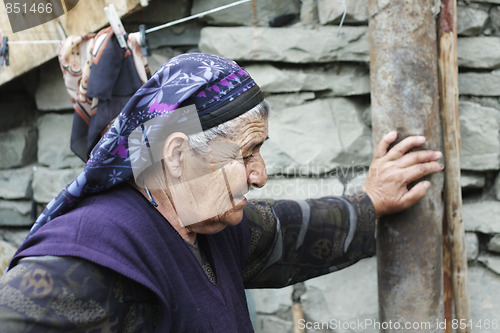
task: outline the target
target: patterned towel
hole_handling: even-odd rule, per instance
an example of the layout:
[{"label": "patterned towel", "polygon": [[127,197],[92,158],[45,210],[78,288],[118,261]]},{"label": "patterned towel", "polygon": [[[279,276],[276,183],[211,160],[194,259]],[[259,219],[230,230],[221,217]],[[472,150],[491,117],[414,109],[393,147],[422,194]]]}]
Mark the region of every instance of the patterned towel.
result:
[{"label": "patterned towel", "polygon": [[111,26],[99,32],[83,36],[70,36],[62,42],[58,56],[66,87],[75,109],[71,140],[71,148],[85,163],[88,159],[90,152],[109,126],[126,104],[132,95],[150,78],[150,74],[146,58],[141,56],[140,33],[129,34],[127,40],[128,48],[120,48]]}]

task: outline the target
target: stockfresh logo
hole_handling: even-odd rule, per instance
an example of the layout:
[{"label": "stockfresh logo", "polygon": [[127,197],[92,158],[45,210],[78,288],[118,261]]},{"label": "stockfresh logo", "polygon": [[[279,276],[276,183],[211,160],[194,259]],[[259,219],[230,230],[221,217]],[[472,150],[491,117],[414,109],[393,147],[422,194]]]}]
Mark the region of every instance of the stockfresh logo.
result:
[{"label": "stockfresh logo", "polygon": [[50,21],[68,12],[78,4],[79,0],[10,0],[3,0],[12,30],[14,33],[34,27]]}]

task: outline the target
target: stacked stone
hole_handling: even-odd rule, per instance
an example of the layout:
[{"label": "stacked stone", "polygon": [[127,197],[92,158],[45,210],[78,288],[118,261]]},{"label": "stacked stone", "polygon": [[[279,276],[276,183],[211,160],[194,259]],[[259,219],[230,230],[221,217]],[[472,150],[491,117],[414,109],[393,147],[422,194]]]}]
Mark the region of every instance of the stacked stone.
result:
[{"label": "stacked stone", "polygon": [[2,98],[0,103],[2,118],[6,117],[9,121],[1,124],[0,141],[0,149],[2,156],[0,160],[0,240],[0,264],[2,272],[13,253],[25,237],[35,218],[41,211],[43,205],[50,201],[61,189],[81,171],[83,162],[70,151],[69,140],[72,123],[72,105],[65,89],[57,62],[52,62],[40,69],[39,73],[29,73],[23,78],[24,82],[36,83],[38,74],[39,79],[33,90],[33,95],[27,94],[28,84],[23,85],[15,82],[9,84],[1,90]]},{"label": "stacked stone", "polygon": [[[317,1],[273,1],[273,9],[257,0],[257,15],[253,17],[251,6],[234,9],[232,13],[214,14],[205,19],[212,27],[202,28],[199,46],[201,51],[225,56],[243,63],[265,92],[272,106],[269,139],[262,149],[268,167],[269,181],[265,188],[250,192],[251,198],[264,197],[298,199],[355,192],[362,184],[372,151],[369,102],[369,53],[366,0],[346,0],[347,12],[343,26],[339,27],[344,7],[336,0]],[[494,309],[500,302],[500,294],[492,290],[500,284],[500,222],[500,178],[497,173],[500,168],[500,75],[497,69],[500,64],[500,7],[498,1],[466,1],[458,5],[460,119],[462,142],[462,182],[467,247],[470,264],[470,284],[473,320],[500,320]],[[332,323],[315,331],[327,332],[378,331],[372,327],[356,330],[343,327],[340,323],[376,320],[378,312],[375,259],[366,259],[349,269],[305,282],[307,293],[302,299],[306,318],[312,323]],[[262,332],[292,331],[289,311],[292,301],[293,287],[272,291],[253,291],[257,306],[258,329]],[[269,22],[284,14],[295,14],[295,20],[283,27],[269,27]],[[194,1],[193,9],[199,12],[224,1]]]},{"label": "stacked stone", "polygon": [[37,146],[37,130],[34,124],[35,110],[34,103],[25,92],[19,90],[14,87],[5,87],[0,94],[0,108],[1,112],[0,131],[0,261],[0,268],[5,267],[16,248],[15,239],[19,237],[16,231],[31,225],[32,195],[33,164],[36,160]]},{"label": "stacked stone", "polygon": [[[373,150],[371,134],[368,25],[366,0],[346,0],[347,12],[342,26],[343,5],[338,0],[256,0],[255,16],[250,3],[148,35],[153,53],[149,60],[152,71],[171,57],[184,52],[199,51],[217,54],[234,59],[245,66],[262,88],[271,105],[269,139],[261,151],[268,165],[269,181],[264,189],[250,191],[249,198],[266,197],[278,199],[298,199],[352,193],[361,188]],[[474,320],[500,320],[496,310],[500,304],[500,176],[500,71],[500,0],[475,0],[458,3],[460,119],[462,142],[462,184],[473,315]],[[73,113],[57,61],[53,60],[33,73],[0,88],[0,266],[4,267],[42,207],[79,173],[84,164],[68,149]],[[309,332],[377,332],[372,326],[361,329],[345,329],[340,324],[378,319],[376,259],[370,258],[342,271],[308,281],[302,302],[307,320],[312,323],[330,323],[327,328],[307,330]],[[277,290],[252,290],[257,312],[256,332],[292,332],[291,308],[293,286]],[[147,7],[123,20],[128,31],[138,31],[138,24],[146,22],[150,27],[226,4],[228,0],[189,0],[161,1],[153,0]],[[481,332],[496,331],[482,328]]]},{"label": "stacked stone", "polygon": [[[269,139],[262,149],[269,176],[268,184],[263,188],[249,192],[250,198],[302,199],[356,192],[362,186],[372,153],[370,106],[369,52],[366,1],[347,1],[347,13],[343,27],[338,26],[343,13],[343,6],[333,0],[313,1],[273,1],[274,8],[267,8],[264,1],[257,1],[257,26],[253,26],[254,20],[251,6],[234,9],[234,13],[211,15],[206,21],[215,26],[202,28],[199,46],[202,52],[214,53],[234,59],[243,64],[263,90],[272,108],[269,121]],[[376,261],[373,257],[338,273],[306,281],[307,293],[301,298],[306,319],[312,323],[329,322],[333,319],[346,320],[378,317],[376,275]],[[291,286],[277,290],[252,290],[257,310],[257,322],[255,326],[257,332],[294,332],[290,311],[293,290]],[[293,15],[286,14],[294,14],[294,19],[285,26],[271,28],[268,24]],[[194,1],[193,7],[200,11],[212,5],[206,1]],[[324,328],[307,332],[330,332]]]}]

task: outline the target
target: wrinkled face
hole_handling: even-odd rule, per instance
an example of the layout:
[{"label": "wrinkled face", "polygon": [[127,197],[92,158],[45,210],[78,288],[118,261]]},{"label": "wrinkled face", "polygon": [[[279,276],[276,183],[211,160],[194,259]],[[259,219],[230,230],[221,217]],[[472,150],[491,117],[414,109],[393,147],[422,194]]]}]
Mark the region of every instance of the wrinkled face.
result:
[{"label": "wrinkled face", "polygon": [[173,202],[177,213],[183,225],[193,232],[205,234],[211,234],[222,230],[225,226],[238,224],[243,216],[243,208],[247,201],[244,195],[248,192],[250,186],[263,187],[267,181],[267,175],[265,165],[259,150],[269,134],[267,120],[261,120],[246,121],[242,127],[238,128],[234,139],[221,141],[211,142],[207,153],[199,153],[191,150],[183,154],[183,181],[174,186],[169,187],[172,194]]}]

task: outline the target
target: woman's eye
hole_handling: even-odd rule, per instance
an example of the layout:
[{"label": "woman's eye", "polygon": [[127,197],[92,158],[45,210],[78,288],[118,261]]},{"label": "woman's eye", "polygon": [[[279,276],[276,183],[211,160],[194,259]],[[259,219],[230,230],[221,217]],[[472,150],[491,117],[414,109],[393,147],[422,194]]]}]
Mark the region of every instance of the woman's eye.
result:
[{"label": "woman's eye", "polygon": [[251,159],[254,155],[255,154],[250,154],[252,155],[249,155],[245,157],[243,157],[243,160],[247,161],[247,160]]}]

